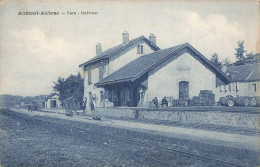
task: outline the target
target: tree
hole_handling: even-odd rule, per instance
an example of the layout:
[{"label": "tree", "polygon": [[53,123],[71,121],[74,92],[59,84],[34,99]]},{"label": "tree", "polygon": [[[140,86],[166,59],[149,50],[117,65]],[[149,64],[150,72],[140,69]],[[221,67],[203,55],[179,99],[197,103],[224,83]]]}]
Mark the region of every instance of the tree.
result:
[{"label": "tree", "polygon": [[246,53],[246,57],[249,58],[253,57],[254,55],[253,51],[249,52],[251,53]]},{"label": "tree", "polygon": [[53,89],[58,92],[59,96],[59,100],[62,101],[63,101],[71,97],[75,98],[78,102],[82,102],[83,97],[84,93],[84,80],[78,72],[78,75],[71,75],[66,79],[59,77],[57,81],[58,82],[54,82],[55,85],[54,85]]},{"label": "tree", "polygon": [[245,56],[244,55],[247,51],[246,49],[245,51],[244,42],[245,41],[239,41],[237,42],[238,46],[239,47],[235,48],[236,52],[235,54],[238,61],[239,62],[241,62],[238,64],[244,64]]},{"label": "tree", "polygon": [[231,62],[229,58],[227,57],[222,60],[222,64],[227,65],[225,66],[230,66],[231,64]]},{"label": "tree", "polygon": [[211,61],[217,68],[221,69],[222,64],[223,63],[219,62],[218,54],[217,53],[213,53],[211,56],[210,62]]}]

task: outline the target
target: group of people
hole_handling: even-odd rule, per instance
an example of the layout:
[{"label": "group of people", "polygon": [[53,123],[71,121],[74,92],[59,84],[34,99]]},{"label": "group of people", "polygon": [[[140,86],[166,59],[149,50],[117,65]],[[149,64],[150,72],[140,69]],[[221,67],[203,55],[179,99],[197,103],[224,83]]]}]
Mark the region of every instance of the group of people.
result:
[{"label": "group of people", "polygon": [[[168,107],[168,101],[165,96],[162,100],[161,104],[163,108],[164,106]],[[159,103],[158,104],[158,100],[156,96],[152,101],[155,106],[158,107]]]}]

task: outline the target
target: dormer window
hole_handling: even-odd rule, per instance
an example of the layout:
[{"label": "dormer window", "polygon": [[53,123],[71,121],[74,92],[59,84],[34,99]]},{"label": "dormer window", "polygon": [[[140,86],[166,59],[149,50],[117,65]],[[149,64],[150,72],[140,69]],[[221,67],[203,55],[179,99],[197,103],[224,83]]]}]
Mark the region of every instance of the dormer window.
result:
[{"label": "dormer window", "polygon": [[228,72],[225,74],[229,77],[231,77],[231,74]]},{"label": "dormer window", "polygon": [[137,48],[137,53],[139,54],[143,54],[143,45],[138,45]]}]

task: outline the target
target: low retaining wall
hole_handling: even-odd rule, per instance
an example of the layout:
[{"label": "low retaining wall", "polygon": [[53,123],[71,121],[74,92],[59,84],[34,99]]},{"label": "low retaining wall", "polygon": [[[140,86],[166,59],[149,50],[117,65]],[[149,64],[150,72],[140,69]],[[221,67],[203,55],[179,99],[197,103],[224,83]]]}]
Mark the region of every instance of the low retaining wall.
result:
[{"label": "low retaining wall", "polygon": [[161,110],[138,108],[97,108],[97,113],[106,116],[121,118],[148,120],[160,120],[176,122],[184,123],[207,124],[226,126],[230,126],[243,128],[254,129],[258,129],[260,120],[258,112],[251,113],[244,112],[228,111],[222,112],[224,111],[203,111],[189,110],[187,111],[183,110],[175,111],[170,109],[168,110],[165,109]]}]

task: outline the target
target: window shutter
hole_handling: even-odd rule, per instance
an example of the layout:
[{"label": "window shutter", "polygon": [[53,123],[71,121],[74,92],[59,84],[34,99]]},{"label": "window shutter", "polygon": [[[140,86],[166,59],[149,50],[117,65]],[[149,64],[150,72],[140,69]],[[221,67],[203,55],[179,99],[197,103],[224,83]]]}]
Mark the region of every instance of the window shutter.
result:
[{"label": "window shutter", "polygon": [[91,75],[91,70],[88,70],[88,83],[89,85],[92,84]]},{"label": "window shutter", "polygon": [[102,80],[103,79],[104,69],[104,64],[103,60],[101,60],[99,70],[99,80]]}]

